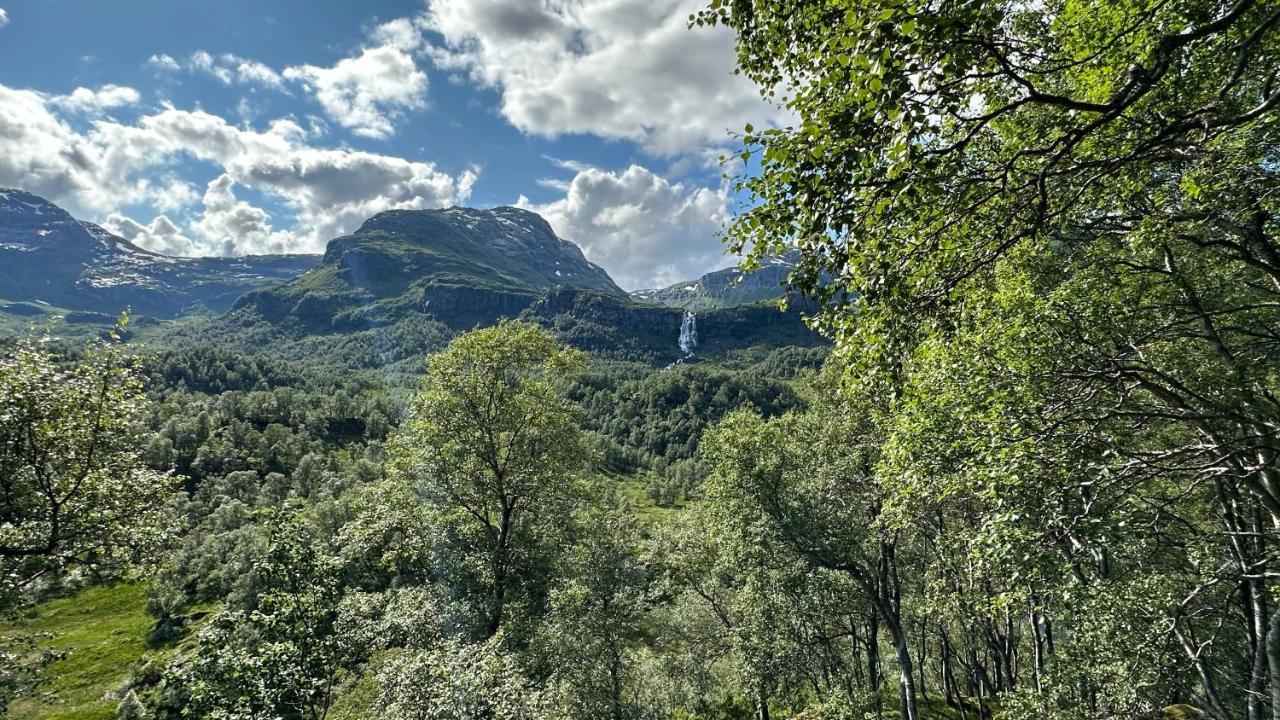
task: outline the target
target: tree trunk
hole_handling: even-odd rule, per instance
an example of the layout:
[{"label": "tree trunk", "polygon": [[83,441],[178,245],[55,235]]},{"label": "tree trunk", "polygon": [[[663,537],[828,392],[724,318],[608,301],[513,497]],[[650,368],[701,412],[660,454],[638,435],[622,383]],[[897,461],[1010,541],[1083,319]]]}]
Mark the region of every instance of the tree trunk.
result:
[{"label": "tree trunk", "polygon": [[916,659],[919,665],[919,679],[918,690],[921,698],[927,703],[928,699],[926,683],[927,653],[927,623],[922,621],[920,624],[920,640],[919,655]]},{"label": "tree trunk", "polygon": [[1280,607],[1271,616],[1266,641],[1266,651],[1270,676],[1270,692],[1272,716],[1273,720],[1280,720]]},{"label": "tree trunk", "polygon": [[909,647],[909,640],[900,625],[891,626],[900,672],[900,718],[907,720],[919,720],[912,659]]},{"label": "tree trunk", "polygon": [[866,642],[868,683],[873,696],[873,707],[876,717],[881,717],[883,711],[880,695],[881,677],[879,651],[879,614],[873,610],[869,619]]},{"label": "tree trunk", "polygon": [[1033,682],[1034,690],[1039,695],[1042,691],[1042,683],[1041,679],[1044,672],[1044,634],[1040,619],[1040,615],[1037,605],[1037,599],[1033,594],[1030,607],[1029,620],[1033,633],[1033,641],[1032,645],[1033,655]]},{"label": "tree trunk", "polygon": [[504,507],[496,541],[494,565],[493,607],[489,623],[486,629],[486,639],[495,636],[502,625],[507,585],[507,553],[512,521],[512,514],[510,508]]}]

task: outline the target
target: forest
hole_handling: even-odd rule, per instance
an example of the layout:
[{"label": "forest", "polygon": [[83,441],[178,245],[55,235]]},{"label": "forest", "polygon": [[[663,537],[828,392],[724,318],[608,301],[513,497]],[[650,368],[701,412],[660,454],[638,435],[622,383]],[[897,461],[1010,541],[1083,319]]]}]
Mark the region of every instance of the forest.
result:
[{"label": "forest", "polygon": [[[829,342],[805,347],[761,347],[668,366],[578,347],[546,324],[511,319],[461,332],[399,320],[388,354],[370,330],[328,356],[320,343],[287,352],[186,328],[135,339],[127,320],[87,343],[53,338],[38,329],[0,345],[0,706],[13,717],[493,720],[862,720],[1280,719],[1280,4],[1267,0],[1047,0],[1040,2],[877,0],[711,0],[688,24],[729,28],[736,38],[737,70],[795,118],[791,125],[743,128],[734,183],[749,201],[723,232],[748,272],[783,254],[795,258],[787,297],[812,303],[807,322]],[[107,658],[109,685],[78,684],[89,656],[51,642],[40,613],[116,593],[144,604],[132,650]]]}]

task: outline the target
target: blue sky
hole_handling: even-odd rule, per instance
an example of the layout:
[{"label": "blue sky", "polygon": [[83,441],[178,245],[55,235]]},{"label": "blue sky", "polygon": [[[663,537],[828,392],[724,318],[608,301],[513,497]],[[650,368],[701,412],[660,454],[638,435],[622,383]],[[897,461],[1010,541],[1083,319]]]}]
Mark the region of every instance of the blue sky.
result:
[{"label": "blue sky", "polygon": [[688,30],[685,20],[700,4],[692,0],[370,0],[358,3],[293,0],[198,2],[67,0],[0,0],[0,184],[34,191],[150,249],[171,254],[231,254],[320,251],[328,239],[355,229],[364,218],[384,209],[517,204],[539,212],[628,288],[666,285],[728,263],[715,236],[734,206],[716,159],[733,143],[730,131],[786,119],[779,110],[763,104],[747,81],[732,75],[732,38],[724,30]]}]

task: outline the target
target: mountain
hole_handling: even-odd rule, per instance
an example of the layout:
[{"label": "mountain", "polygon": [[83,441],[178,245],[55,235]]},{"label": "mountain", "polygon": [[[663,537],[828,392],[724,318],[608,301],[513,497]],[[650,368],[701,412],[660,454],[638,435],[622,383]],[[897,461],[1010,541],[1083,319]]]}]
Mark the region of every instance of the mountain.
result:
[{"label": "mountain", "polygon": [[287,283],[245,294],[235,305],[236,313],[254,315],[286,328],[317,333],[385,326],[411,316],[426,316],[457,330],[519,314],[549,288],[562,285],[622,297],[626,296],[603,269],[587,261],[578,246],[557,237],[545,220],[535,213],[507,206],[486,210],[456,207],[440,210],[398,210],[376,214],[352,234],[331,241],[320,265]]},{"label": "mountain", "polygon": [[724,308],[779,299],[786,293],[787,277],[794,267],[796,258],[794,254],[788,254],[768,259],[757,271],[747,273],[737,267],[727,268],[705,274],[696,280],[681,282],[662,289],[639,290],[631,293],[632,299],[643,303],[694,310]]},{"label": "mountain", "polygon": [[[686,310],[637,301],[619,288],[604,270],[586,260],[578,246],[558,238],[542,217],[510,206],[484,210],[457,207],[441,210],[388,211],[372,217],[353,233],[330,241],[321,264],[289,282],[245,293],[227,315],[199,326],[174,330],[185,338],[270,347],[288,357],[316,359],[346,367],[416,366],[421,355],[441,348],[455,333],[511,317],[543,325],[564,341],[598,355],[665,365],[683,357],[678,341]],[[800,303],[785,313],[769,303],[699,311],[695,319],[701,340],[695,351],[697,359],[748,347],[823,344],[823,340],[804,325]]]},{"label": "mountain", "polygon": [[91,223],[77,220],[57,205],[22,190],[0,189],[0,297],[11,302],[0,311],[22,314],[37,314],[40,304],[115,316],[128,306],[137,314],[169,318],[200,311],[223,312],[245,291],[290,279],[318,264],[319,255],[272,255],[231,258],[189,258],[166,256],[143,249]]},{"label": "mountain", "polygon": [[216,343],[248,349],[271,348],[280,354],[351,367],[412,366],[461,331],[506,317],[543,324],[564,341],[599,355],[664,365],[685,357],[678,341],[688,308],[694,310],[699,342],[690,361],[751,347],[822,344],[822,340],[804,325],[798,305],[782,313],[772,303],[750,301],[777,298],[785,272],[779,264],[737,282],[737,269],[710,273],[698,281],[698,290],[687,298],[674,289],[631,297],[573,244],[557,237],[546,221],[535,213],[511,207],[387,211],[369,218],[353,233],[331,240],[323,256],[254,256],[238,258],[177,258],[149,252],[30,193],[4,189],[0,193],[0,310],[16,326],[58,307],[70,323],[108,323],[126,306],[142,317],[172,318],[198,311],[226,313],[194,323],[166,324],[157,332],[171,344]]}]

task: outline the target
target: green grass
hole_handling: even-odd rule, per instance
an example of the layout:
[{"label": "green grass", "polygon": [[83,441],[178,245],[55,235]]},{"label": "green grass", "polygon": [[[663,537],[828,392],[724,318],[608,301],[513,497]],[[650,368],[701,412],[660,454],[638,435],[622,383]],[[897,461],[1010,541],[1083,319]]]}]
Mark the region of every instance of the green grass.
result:
[{"label": "green grass", "polygon": [[0,634],[51,634],[49,638],[40,640],[41,647],[65,653],[64,657],[51,663],[45,670],[44,679],[35,696],[14,701],[9,708],[9,716],[18,720],[39,718],[43,720],[81,720],[114,718],[117,700],[111,695],[127,681],[132,667],[148,651],[147,638],[154,620],[145,613],[146,587],[137,583],[89,588],[69,597],[48,600],[0,623]]}]

